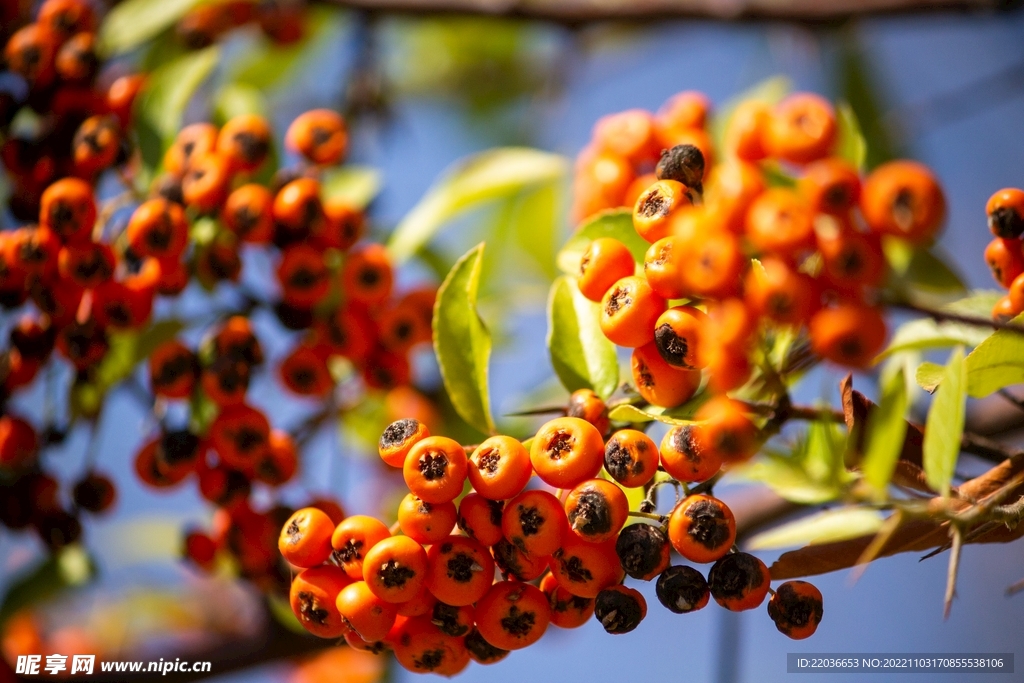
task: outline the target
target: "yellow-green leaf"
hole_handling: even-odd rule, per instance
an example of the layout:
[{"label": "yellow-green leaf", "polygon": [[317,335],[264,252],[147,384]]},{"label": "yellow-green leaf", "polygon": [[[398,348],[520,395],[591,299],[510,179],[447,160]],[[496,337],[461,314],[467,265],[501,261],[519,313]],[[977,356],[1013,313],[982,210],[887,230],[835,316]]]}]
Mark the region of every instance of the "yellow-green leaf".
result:
[{"label": "yellow-green leaf", "polygon": [[858,120],[850,104],[844,101],[839,101],[836,108],[838,132],[835,154],[849,162],[857,169],[863,170],[867,153],[867,146]]},{"label": "yellow-green leaf", "polygon": [[[987,396],[1004,387],[1024,382],[1024,332],[1009,330],[997,330],[975,348],[965,359],[967,378],[967,392],[971,397],[980,398]],[[1011,323],[1024,327],[1024,314],[1014,319]]]},{"label": "yellow-green leaf", "polygon": [[100,27],[98,39],[98,47],[102,55],[109,56],[125,52],[139,45],[168,28],[203,0],[125,0],[111,8]]},{"label": "yellow-green leaf", "polygon": [[822,511],[755,535],[744,546],[751,550],[764,550],[797,547],[842,541],[874,533],[879,530],[884,520],[878,511],[854,507],[844,507],[838,509]]},{"label": "yellow-green leaf", "polygon": [[960,345],[973,348],[980,344],[992,334],[992,328],[947,321],[937,321],[930,318],[922,318],[909,321],[899,326],[894,333],[888,346],[879,356],[877,361],[900,351],[945,348]]},{"label": "yellow-green leaf", "polygon": [[357,209],[364,209],[379,193],[382,186],[382,174],[374,168],[362,166],[347,165],[342,167],[326,172],[321,181],[322,191],[324,198],[342,201]]},{"label": "yellow-green leaf", "polygon": [[548,304],[548,329],[547,344],[552,364],[563,385],[570,391],[585,388],[591,389],[603,398],[607,398],[618,386],[619,370],[615,346],[601,333],[599,322],[599,305],[585,298],[580,292],[575,278],[563,276],[555,280],[551,288]]},{"label": "yellow-green leaf", "polygon": [[455,263],[438,291],[433,320],[434,346],[446,390],[457,413],[470,425],[484,433],[493,433],[495,429],[490,406],[488,375],[491,346],[491,336],[476,308],[484,248],[482,243],[469,251]]},{"label": "yellow-green leaf", "polygon": [[927,416],[923,447],[923,467],[927,483],[935,490],[948,495],[960,448],[964,425],[967,390],[967,374],[962,347],[956,347],[943,371],[942,382],[937,390]]},{"label": "yellow-green leaf", "polygon": [[891,375],[881,387],[881,397],[878,405],[870,414],[866,425],[865,451],[861,466],[866,481],[879,491],[885,490],[891,478],[901,450],[907,427],[905,416],[907,404],[906,382],[902,368]]},{"label": "yellow-green leaf", "polygon": [[934,393],[941,382],[944,370],[943,366],[930,362],[923,362],[918,367],[915,373],[915,378],[919,386],[929,393]]},{"label": "yellow-green leaf", "polygon": [[511,147],[488,150],[462,160],[445,174],[401,221],[390,238],[388,248],[395,262],[402,263],[413,255],[430,240],[443,225],[465,211],[496,199],[510,196],[545,183],[560,182],[568,172],[568,161],[561,156],[529,148]]}]

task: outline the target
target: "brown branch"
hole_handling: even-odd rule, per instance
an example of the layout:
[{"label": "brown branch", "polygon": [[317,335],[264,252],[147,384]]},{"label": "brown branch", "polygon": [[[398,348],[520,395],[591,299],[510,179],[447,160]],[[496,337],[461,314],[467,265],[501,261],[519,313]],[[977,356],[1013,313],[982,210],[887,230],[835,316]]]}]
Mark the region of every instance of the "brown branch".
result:
[{"label": "brown branch", "polygon": [[990,328],[996,330],[1005,330],[1024,335],[1024,326],[975,316],[971,316],[906,302],[898,302],[888,304],[894,308],[898,308],[924,315],[938,321],[943,321]]},{"label": "brown branch", "polygon": [[626,21],[655,22],[674,19],[703,18],[722,20],[748,20],[781,19],[806,23],[834,23],[864,15],[920,13],[955,10],[979,11],[996,9],[1002,4],[997,0],[829,0],[790,0],[783,2],[771,0],[632,0],[327,0],[334,4],[370,12],[412,16],[477,15],[548,21],[572,27],[604,21]]}]

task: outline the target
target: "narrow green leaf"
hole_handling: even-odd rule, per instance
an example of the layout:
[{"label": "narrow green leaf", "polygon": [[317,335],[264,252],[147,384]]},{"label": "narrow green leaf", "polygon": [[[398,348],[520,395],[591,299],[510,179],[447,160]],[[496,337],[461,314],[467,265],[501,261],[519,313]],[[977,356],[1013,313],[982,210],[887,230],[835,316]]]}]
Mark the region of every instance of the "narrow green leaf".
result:
[{"label": "narrow green leaf", "polygon": [[150,171],[160,167],[164,151],[171,143],[180,127],[185,109],[196,90],[215,68],[219,60],[220,53],[218,47],[214,46],[190,53],[166,64],[150,74],[143,89],[135,103],[136,125],[138,131],[140,150],[145,165]]},{"label": "narrow green leaf", "polygon": [[933,394],[940,384],[941,384],[944,372],[944,367],[931,362],[923,362],[918,367],[915,373],[915,379],[919,385],[926,391]]},{"label": "narrow green leaf", "polygon": [[861,469],[867,482],[880,492],[885,490],[891,478],[901,451],[907,427],[905,416],[907,405],[906,381],[901,368],[887,379],[881,388],[881,397],[878,405],[871,413],[867,422],[865,440],[865,452],[861,465]]},{"label": "narrow green leaf", "polygon": [[987,319],[991,316],[992,309],[1005,292],[997,290],[973,290],[965,297],[942,306],[943,311],[963,315],[974,316]]},{"label": "narrow green leaf", "polygon": [[609,416],[611,420],[620,422],[641,423],[656,421],[666,424],[675,425],[693,424],[696,412],[706,403],[709,398],[708,392],[701,392],[682,405],[668,410],[660,407],[648,406],[643,408],[629,404],[623,404],[610,409]]},{"label": "narrow green leaf", "polygon": [[545,183],[563,180],[570,166],[564,157],[528,148],[509,147],[489,150],[472,156],[459,162],[439,180],[401,221],[390,238],[388,248],[395,262],[402,263],[415,254],[446,223],[467,210],[499,198],[511,196],[521,191]]},{"label": "narrow green leaf", "polygon": [[98,44],[99,51],[105,56],[110,56],[125,52],[139,45],[170,27],[203,0],[126,0],[111,8],[99,29]]},{"label": "narrow green leaf", "polygon": [[744,545],[751,550],[766,550],[836,542],[875,533],[880,529],[884,519],[878,511],[855,507],[845,507],[837,509],[822,511],[755,535]]},{"label": "narrow green leaf", "polygon": [[811,422],[808,428],[805,445],[802,455],[802,466],[809,477],[816,482],[831,483],[841,483],[845,469],[843,457],[846,449],[845,443],[846,439],[845,430],[831,420],[821,419]]},{"label": "narrow green leaf", "polygon": [[937,390],[927,417],[923,448],[923,467],[927,483],[935,490],[948,495],[958,456],[964,427],[967,380],[963,349],[957,346],[944,370],[941,384]]},{"label": "narrow green leaf", "polygon": [[894,333],[888,347],[878,357],[877,361],[901,351],[945,348],[960,345],[973,348],[980,344],[992,334],[992,328],[947,321],[939,322],[928,317],[909,321],[899,326]]},{"label": "narrow green leaf", "polygon": [[646,252],[650,246],[634,229],[632,221],[632,212],[623,208],[599,213],[580,226],[562,248],[557,257],[558,267],[565,273],[576,276],[580,275],[580,262],[589,245],[596,239],[606,237],[617,239],[627,246],[637,263],[643,263]]},{"label": "narrow green leaf", "polygon": [[601,333],[599,322],[599,304],[590,301],[581,294],[574,278],[563,276],[555,280],[551,288],[548,304],[548,330],[547,343],[552,364],[556,373],[567,390],[572,391],[583,388],[590,388],[603,398],[607,398],[618,386],[619,370],[615,346]]},{"label": "narrow green leaf", "polygon": [[446,390],[457,413],[470,425],[484,433],[491,434],[495,429],[490,407],[488,378],[491,336],[476,307],[484,248],[483,242],[469,251],[455,263],[438,291],[433,320],[434,346]]},{"label": "narrow green leaf", "polygon": [[327,199],[344,201],[354,208],[359,209],[365,209],[379,193],[382,186],[382,175],[378,170],[370,167],[348,165],[326,172],[321,180],[322,194]]},{"label": "narrow green leaf", "polygon": [[835,155],[846,160],[859,170],[863,170],[867,154],[867,145],[857,117],[849,103],[845,101],[839,101],[836,108],[838,128],[838,137],[835,151]]},{"label": "narrow green leaf", "polygon": [[795,458],[766,453],[763,457],[759,457],[749,463],[735,467],[730,470],[730,476],[740,480],[755,481],[765,484],[781,497],[792,502],[809,505],[820,504],[838,499],[842,495],[843,489],[834,483],[813,480],[804,469],[801,462]]}]

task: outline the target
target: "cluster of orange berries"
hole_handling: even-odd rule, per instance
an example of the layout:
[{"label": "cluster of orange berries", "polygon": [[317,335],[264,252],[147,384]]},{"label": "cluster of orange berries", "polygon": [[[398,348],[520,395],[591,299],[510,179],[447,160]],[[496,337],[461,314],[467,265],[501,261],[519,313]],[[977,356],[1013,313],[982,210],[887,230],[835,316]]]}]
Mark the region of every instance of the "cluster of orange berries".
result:
[{"label": "cluster of orange berries", "polygon": [[292,44],[303,37],[303,21],[306,9],[304,0],[275,0],[256,2],[249,0],[223,0],[215,3],[203,3],[191,9],[176,25],[175,33],[188,48],[197,49],[209,46],[230,30],[250,24],[255,23],[266,37],[278,44]]},{"label": "cluster of orange berries", "polygon": [[[610,426],[603,401],[584,389],[571,398],[568,416],[546,422],[527,445],[509,436],[493,436],[470,450],[444,436],[434,436],[416,419],[394,421],[381,436],[378,450],[384,462],[401,470],[410,492],[399,505],[396,534],[376,518],[358,515],[336,523],[315,507],[299,510],[282,527],[278,547],[289,564],[301,569],[291,585],[291,606],[300,623],[313,634],[326,638],[343,637],[354,647],[378,652],[390,647],[401,665],[411,671],[455,675],[471,662],[492,663],[539,640],[549,625],[576,628],[593,616],[613,635],[634,630],[647,613],[643,594],[622,584],[625,577],[657,582],[658,600],[676,614],[703,609],[711,597],[728,610],[747,610],[763,604],[771,586],[767,568],[758,558],[734,550],[736,527],[730,508],[713,496],[693,493],[678,503],[664,526],[642,523],[626,525],[631,510],[624,489],[651,484],[660,466],[683,482],[702,482],[715,475],[722,462],[701,424],[673,428],[658,447],[644,432],[624,428],[603,439]],[[782,585],[769,604],[769,612],[781,631],[795,638],[808,637],[822,618],[821,594],[809,583],[793,582]],[[691,566],[670,566],[672,548],[692,563],[714,564],[706,577]],[[528,487],[535,475],[545,486]],[[611,479],[599,478],[602,467]]]},{"label": "cluster of orange berries", "polygon": [[0,523],[13,532],[31,527],[48,548],[55,550],[75,542],[81,535],[80,512],[98,514],[110,509],[116,496],[115,486],[108,477],[91,470],[74,483],[70,508],[62,504],[59,481],[44,471],[38,457],[42,440],[59,438],[59,435],[45,433],[41,435],[30,422],[14,414],[7,413],[0,416]]},{"label": "cluster of orange berries", "polygon": [[[583,295],[601,304],[600,325],[606,337],[619,346],[634,348],[631,367],[638,392],[651,404],[672,408],[688,400],[699,388],[704,368],[709,389],[719,395],[742,386],[751,376],[751,350],[762,322],[808,330],[811,349],[820,357],[845,366],[865,367],[885,344],[886,325],[876,299],[887,272],[881,238],[891,236],[917,245],[936,236],[945,214],[945,198],[935,178],[925,166],[906,160],[881,165],[863,179],[852,163],[833,155],[838,137],[834,107],[816,95],[797,92],[773,106],[756,101],[742,102],[728,121],[721,161],[713,165],[709,139],[704,130],[708,105],[703,95],[686,91],[676,96],[656,115],[636,110],[608,116],[595,125],[593,144],[580,156],[577,191],[599,175],[598,165],[615,161],[630,176],[648,168],[630,184],[636,193],[631,220],[638,234],[650,244],[639,275],[627,245],[610,237],[595,239],[581,259],[578,284]],[[793,181],[780,184],[777,178],[789,178],[778,169],[793,173]]]},{"label": "cluster of orange berries", "polygon": [[1024,217],[1024,189],[1006,188],[998,191],[989,198],[986,207],[989,229],[995,237],[986,247],[984,257],[996,282],[1008,291],[994,306],[992,316],[996,321],[1007,322],[1024,312]]},{"label": "cluster of orange berries", "polygon": [[[10,76],[0,91],[0,128],[5,138],[0,155],[14,186],[10,197],[10,207],[15,217],[28,222],[37,215],[44,190],[60,177],[73,176],[93,181],[104,169],[128,162],[131,149],[125,130],[130,118],[132,104],[143,83],[143,76],[100,72],[102,66],[96,50],[97,19],[91,3],[86,0],[46,0],[39,8],[35,21],[14,32],[5,43],[4,58]],[[40,118],[32,131],[8,137],[8,128],[15,115],[26,106]]]}]

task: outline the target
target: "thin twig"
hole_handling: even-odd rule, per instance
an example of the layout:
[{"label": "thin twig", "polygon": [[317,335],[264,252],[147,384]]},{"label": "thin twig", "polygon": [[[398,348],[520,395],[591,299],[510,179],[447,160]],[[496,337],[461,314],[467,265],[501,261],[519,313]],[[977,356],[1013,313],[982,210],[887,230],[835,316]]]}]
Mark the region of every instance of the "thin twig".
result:
[{"label": "thin twig", "polygon": [[975,316],[970,316],[902,301],[897,301],[889,303],[891,307],[903,309],[930,317],[937,321],[953,322],[981,327],[986,327],[998,330],[1005,330],[1024,335],[1024,326]]},{"label": "thin twig", "polygon": [[944,601],[944,619],[948,619],[951,609],[951,605],[956,593],[956,584],[963,542],[963,533],[961,527],[952,524],[951,529],[952,546],[947,579],[947,584]]}]

